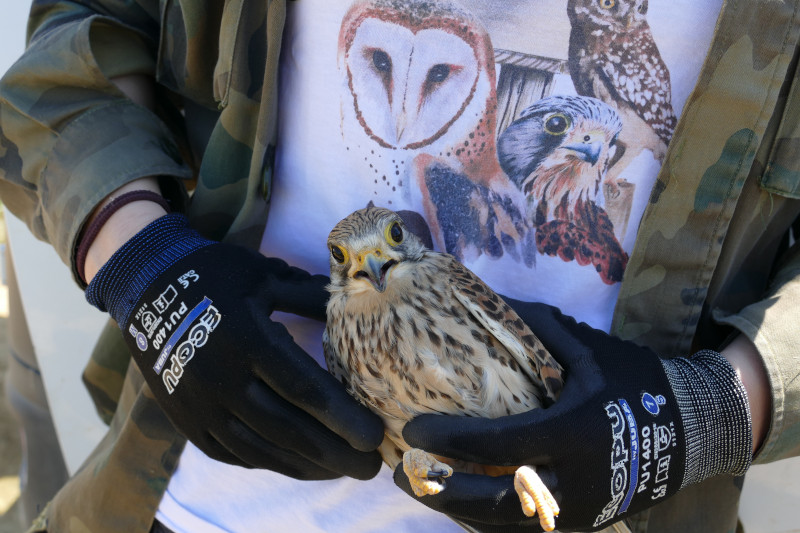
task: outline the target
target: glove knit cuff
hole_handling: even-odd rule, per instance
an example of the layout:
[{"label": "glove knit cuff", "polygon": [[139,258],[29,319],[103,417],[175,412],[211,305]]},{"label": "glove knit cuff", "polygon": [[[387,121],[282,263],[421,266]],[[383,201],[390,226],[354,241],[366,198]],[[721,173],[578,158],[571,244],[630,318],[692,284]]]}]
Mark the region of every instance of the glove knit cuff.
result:
[{"label": "glove knit cuff", "polygon": [[199,249],[215,242],[204,238],[189,226],[188,221],[183,214],[173,213],[164,216],[152,222],[120,247],[95,275],[85,292],[86,298],[90,304],[111,315],[121,327],[127,323],[134,307],[153,280],[182,258]]},{"label": "glove knit cuff", "polygon": [[682,488],[719,474],[744,475],[752,461],[752,428],[748,397],[744,386],[731,365],[720,353],[705,349],[690,358],[677,358],[661,361],[674,392],[683,422],[686,442],[686,464]]}]

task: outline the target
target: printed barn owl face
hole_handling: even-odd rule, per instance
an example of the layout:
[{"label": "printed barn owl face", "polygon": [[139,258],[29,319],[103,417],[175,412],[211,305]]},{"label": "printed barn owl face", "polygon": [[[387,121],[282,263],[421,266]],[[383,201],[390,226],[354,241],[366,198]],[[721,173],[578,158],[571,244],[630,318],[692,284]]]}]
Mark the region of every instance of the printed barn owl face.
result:
[{"label": "printed barn owl face", "polygon": [[416,31],[393,22],[370,18],[358,26],[346,57],[346,65],[356,113],[362,126],[374,140],[385,147],[412,149],[430,144],[446,133],[451,125],[462,115],[475,94],[479,72],[476,54],[473,48],[460,37],[438,28],[423,29]]},{"label": "printed barn owl face", "polygon": [[353,159],[353,176],[365,187],[375,204],[393,207],[398,200],[419,204],[417,193],[424,165],[421,157],[433,157],[454,169],[483,176],[487,182],[495,170],[477,169],[486,164],[497,167],[494,136],[496,106],[494,52],[490,38],[481,24],[455,2],[420,0],[362,0],[354,3],[343,18],[338,45],[338,63],[341,74],[341,130],[346,153]]}]

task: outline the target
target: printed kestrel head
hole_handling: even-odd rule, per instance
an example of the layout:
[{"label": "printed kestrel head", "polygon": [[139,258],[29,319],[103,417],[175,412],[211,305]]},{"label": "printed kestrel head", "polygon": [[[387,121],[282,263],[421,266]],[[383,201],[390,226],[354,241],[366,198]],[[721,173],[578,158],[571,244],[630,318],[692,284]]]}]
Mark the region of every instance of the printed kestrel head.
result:
[{"label": "printed kestrel head", "polygon": [[498,157],[502,168],[523,193],[536,200],[546,202],[551,213],[565,200],[570,206],[568,210],[571,214],[578,200],[588,201],[595,198],[616,149],[617,140],[622,128],[622,122],[617,112],[611,107],[598,99],[582,96],[560,95],[543,98],[524,110],[520,115],[501,135],[498,142]]},{"label": "printed kestrel head", "polygon": [[419,238],[407,228],[398,214],[385,208],[375,207],[367,207],[351,214],[338,223],[329,234],[327,245],[330,252],[331,278],[330,290],[344,290],[350,293],[369,291],[384,292],[391,283],[391,277],[407,274],[413,267],[413,263],[421,259],[426,248]]}]

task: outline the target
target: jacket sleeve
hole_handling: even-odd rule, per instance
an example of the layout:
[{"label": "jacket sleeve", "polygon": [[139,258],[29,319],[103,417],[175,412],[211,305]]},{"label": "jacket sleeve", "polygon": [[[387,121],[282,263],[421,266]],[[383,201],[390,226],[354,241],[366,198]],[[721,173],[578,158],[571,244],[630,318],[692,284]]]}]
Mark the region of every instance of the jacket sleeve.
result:
[{"label": "jacket sleeve", "polygon": [[765,463],[800,455],[800,310],[797,305],[800,300],[800,242],[782,264],[773,281],[766,298],[751,304],[732,316],[718,317],[718,321],[735,327],[752,340],[760,353],[767,371],[772,393],[772,421],[766,438],[755,458],[755,463]]},{"label": "jacket sleeve", "polygon": [[137,74],[154,75],[160,31],[158,0],[33,1],[28,29],[29,41],[25,52],[0,81],[0,195],[7,209],[26,222],[36,237],[52,244],[65,263],[72,264],[78,236],[87,217],[101,200],[123,184],[143,176],[189,178],[191,170],[182,160],[175,138],[165,124],[152,112],[133,103],[108,80],[115,76]]}]

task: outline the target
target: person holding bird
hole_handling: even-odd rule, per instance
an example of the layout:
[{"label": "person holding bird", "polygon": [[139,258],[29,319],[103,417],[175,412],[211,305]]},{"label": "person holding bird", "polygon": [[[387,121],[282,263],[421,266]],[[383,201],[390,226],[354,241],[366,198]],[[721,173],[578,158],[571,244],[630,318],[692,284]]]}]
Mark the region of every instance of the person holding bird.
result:
[{"label": "person holding bird", "polygon": [[230,531],[364,532],[659,531],[727,532],[735,529],[742,479],[753,462],[771,462],[800,454],[799,332],[800,252],[795,240],[800,206],[796,151],[800,88],[796,82],[800,0],[773,2],[578,0],[490,3],[483,0],[207,1],[60,0],[32,3],[27,51],[0,81],[0,199],[59,253],[89,302],[110,318],[83,378],[109,423],[108,433],[33,524],[32,531],[195,533]]}]

